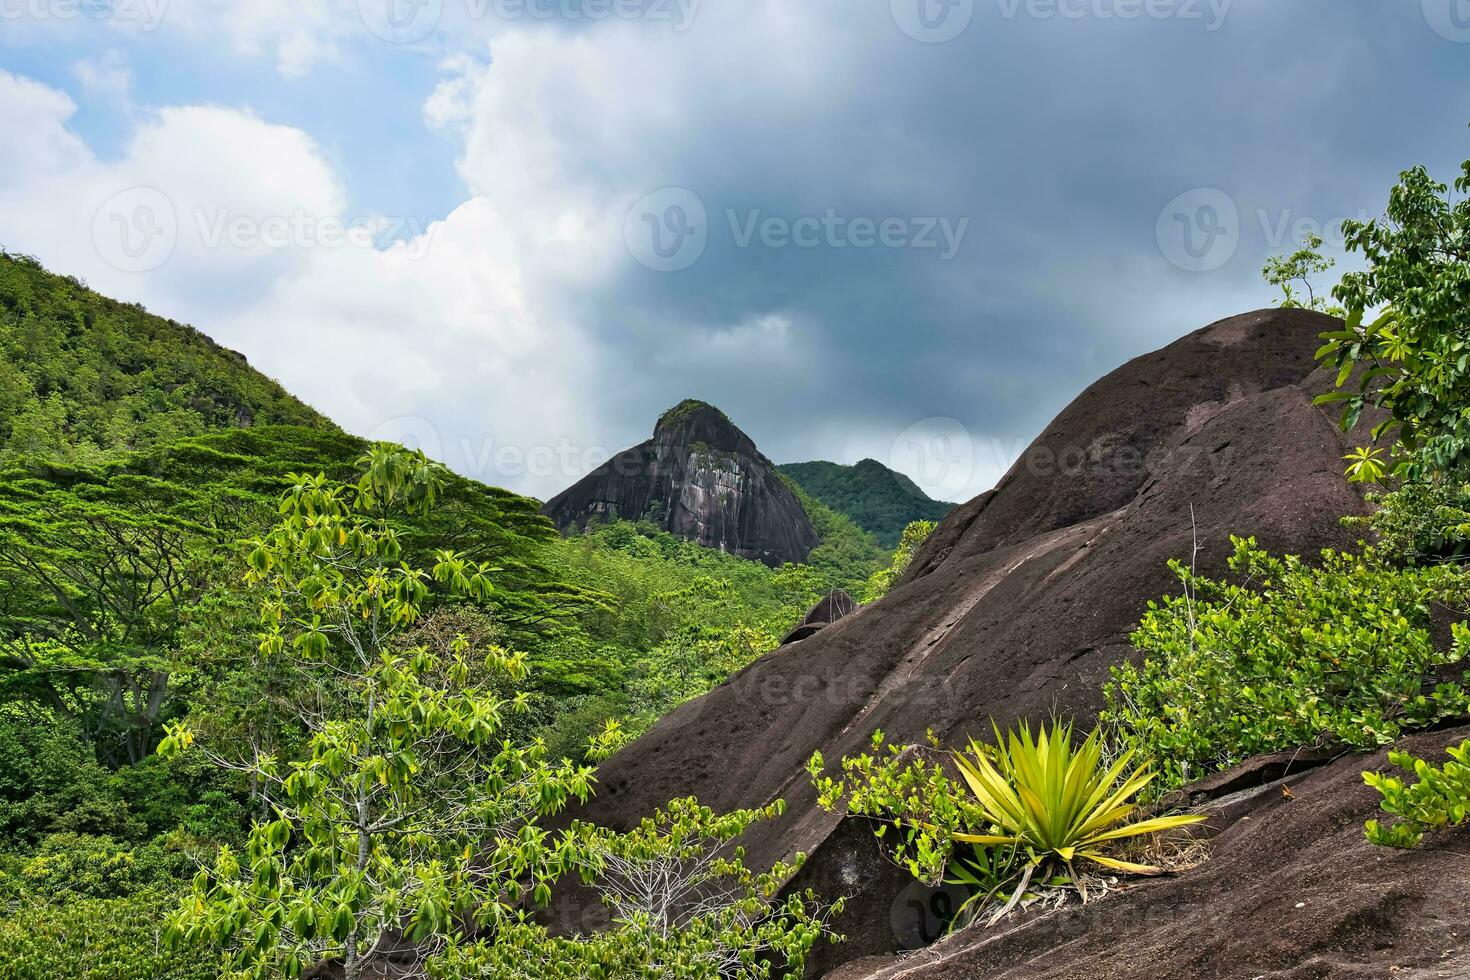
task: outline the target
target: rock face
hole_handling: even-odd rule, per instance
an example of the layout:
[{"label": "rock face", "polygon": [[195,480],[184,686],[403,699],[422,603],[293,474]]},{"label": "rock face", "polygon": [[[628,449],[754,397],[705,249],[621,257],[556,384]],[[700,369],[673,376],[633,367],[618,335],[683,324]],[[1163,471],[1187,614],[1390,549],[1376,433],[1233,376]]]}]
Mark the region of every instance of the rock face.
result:
[{"label": "rock face", "polygon": [[1057,417],[995,489],[956,509],[927,541],[903,579],[883,599],[759,660],[714,691],[675,710],[599,770],[599,794],[583,815],[614,826],[628,826],[666,800],[691,795],[720,810],[786,799],[785,817],[751,832],[747,849],[753,865],[805,852],[811,857],[794,884],[853,899],[837,926],[850,941],[821,949],[816,971],[899,946],[892,909],[909,881],[880,859],[871,835],[817,808],[803,765],[816,749],[830,762],[861,751],[878,727],[894,741],[922,742],[927,728],[952,744],[1023,717],[1039,721],[1060,710],[1087,724],[1100,708],[1109,667],[1131,654],[1128,638],[1148,600],[1177,588],[1166,561],[1188,556],[1197,537],[1203,574],[1223,574],[1232,532],[1253,534],[1265,548],[1307,554],[1353,541],[1337,517],[1365,511],[1364,501],[1341,477],[1346,438],[1312,396],[1331,383],[1313,371],[1318,335],[1339,322],[1305,310],[1269,310],[1224,320],[1121,367],[1090,387]]},{"label": "rock face", "polygon": [[651,439],[620,454],[547,503],[542,510],[563,532],[582,530],[590,520],[651,519],[676,536],[773,566],[804,561],[820,540],[799,500],[755,444],[717,408],[689,399],[662,415]]}]

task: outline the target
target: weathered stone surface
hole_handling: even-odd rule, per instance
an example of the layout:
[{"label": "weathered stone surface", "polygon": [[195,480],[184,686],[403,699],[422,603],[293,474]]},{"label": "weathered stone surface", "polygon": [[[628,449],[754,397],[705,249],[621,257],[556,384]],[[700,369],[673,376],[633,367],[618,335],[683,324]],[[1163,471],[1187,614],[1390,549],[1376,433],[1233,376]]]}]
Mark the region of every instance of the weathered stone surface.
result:
[{"label": "weathered stone surface", "polygon": [[820,950],[817,970],[899,946],[888,914],[898,882],[864,857],[837,818],[818,809],[802,766],[816,749],[829,761],[862,751],[875,728],[899,743],[923,743],[926,728],[952,743],[1023,717],[1040,720],[1059,710],[1086,724],[1098,711],[1109,667],[1132,654],[1128,637],[1149,599],[1178,588],[1167,559],[1188,556],[1197,536],[1203,574],[1223,573],[1232,533],[1253,533],[1264,548],[1306,554],[1353,542],[1337,517],[1366,509],[1361,496],[1341,478],[1345,440],[1329,413],[1313,404],[1316,336],[1339,322],[1308,311],[1268,310],[1224,320],[1115,370],[1069,405],[995,489],[956,509],[923,547],[905,577],[883,599],[761,659],[709,694],[678,708],[600,770],[598,798],[580,815],[626,827],[668,799],[692,795],[721,810],[786,799],[786,816],[751,833],[748,854],[756,865],[803,851],[811,856],[802,878],[830,895],[856,896],[837,926],[850,941]]},{"label": "weathered stone surface", "polygon": [[772,565],[803,561],[820,540],[799,500],[748,436],[715,407],[691,399],[662,415],[651,439],[620,454],[547,503],[542,510],[563,532],[582,530],[590,520],[649,519],[686,540]]},{"label": "weathered stone surface", "polygon": [[808,637],[857,610],[860,606],[845,590],[836,589],[826,595],[808,611],[801,622],[782,639],[781,645],[789,644]]}]

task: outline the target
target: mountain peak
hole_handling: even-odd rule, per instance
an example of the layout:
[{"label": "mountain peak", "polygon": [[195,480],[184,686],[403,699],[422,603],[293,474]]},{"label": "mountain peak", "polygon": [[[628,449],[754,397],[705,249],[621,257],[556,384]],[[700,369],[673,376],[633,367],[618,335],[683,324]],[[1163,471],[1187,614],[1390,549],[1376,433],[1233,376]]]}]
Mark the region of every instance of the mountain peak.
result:
[{"label": "mountain peak", "polygon": [[896,548],[904,529],[911,522],[920,520],[939,521],[953,508],[952,504],[932,500],[907,476],[872,458],[865,458],[850,466],[824,461],[784,464],[780,468],[808,493],[830,508],[846,516],[873,536],[885,548]]},{"label": "mountain peak", "polygon": [[698,399],[686,398],[665,412],[659,417],[656,429],[671,425],[679,424],[693,418],[711,416],[727,424],[733,424],[725,413],[717,407]]},{"label": "mountain peak", "polygon": [[684,400],[660,416],[654,430],[654,440],[660,443],[690,446],[697,444],[725,452],[758,455],[753,441],[720,409],[704,401],[690,398]]},{"label": "mountain peak", "polygon": [[803,561],[820,540],[800,500],[750,438],[719,409],[698,399],[686,399],[661,415],[650,440],[622,452],[547,503],[542,510],[564,532],[582,529],[592,520],[651,520],[678,537],[772,565]]}]

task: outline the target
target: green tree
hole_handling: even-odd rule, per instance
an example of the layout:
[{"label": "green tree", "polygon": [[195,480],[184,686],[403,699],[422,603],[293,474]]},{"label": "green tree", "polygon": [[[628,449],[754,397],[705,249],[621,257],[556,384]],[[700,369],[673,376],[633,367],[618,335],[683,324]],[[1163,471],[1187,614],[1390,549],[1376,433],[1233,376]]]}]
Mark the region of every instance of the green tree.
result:
[{"label": "green tree", "polygon": [[[1313,285],[1313,277],[1329,271],[1335,266],[1335,260],[1325,258],[1319,251],[1324,241],[1319,235],[1309,234],[1298,250],[1286,256],[1275,256],[1268,259],[1263,269],[1263,275],[1268,283],[1281,289],[1283,294],[1279,307],[1284,308],[1304,308],[1339,316],[1346,313],[1341,307],[1331,303],[1327,296],[1318,296]],[[1306,296],[1300,295],[1304,289]]]},{"label": "green tree", "polygon": [[[1385,409],[1389,417],[1372,430],[1375,442],[1392,433],[1394,440],[1389,465],[1396,476],[1415,480],[1460,475],[1470,466],[1470,335],[1464,312],[1470,308],[1470,198],[1451,199],[1447,185],[1434,181],[1422,166],[1401,173],[1382,219],[1344,222],[1347,250],[1362,253],[1369,267],[1346,275],[1332,293],[1350,312],[1344,330],[1326,333],[1318,358],[1336,369],[1338,390],[1321,397],[1319,402],[1342,402],[1344,429],[1353,428],[1367,405]],[[1386,472],[1377,451],[1365,448],[1353,455],[1351,475],[1372,480]],[[1470,162],[1466,160],[1453,186],[1457,195],[1470,191]],[[1386,310],[1372,320],[1364,314],[1370,309]]]},{"label": "green tree", "polygon": [[[540,745],[519,746],[497,739],[507,713],[524,707],[524,699],[505,700],[493,688],[494,677],[523,678],[526,657],[495,647],[477,650],[460,640],[445,657],[424,645],[400,651],[394,639],[417,623],[434,594],[483,600],[491,594],[490,567],[442,550],[428,568],[408,565],[392,518],[432,509],[444,482],[443,470],[419,454],[381,444],[364,456],[365,474],[355,486],[334,484],[323,475],[301,476],[282,498],[280,523],[249,550],[247,581],[263,589],[261,653],[286,660],[302,675],[295,719],[310,735],[303,758],[287,761],[257,747],[240,757],[210,750],[215,764],[247,774],[261,786],[275,819],[256,823],[242,854],[223,847],[211,870],[201,873],[174,922],[177,939],[226,948],[231,967],[250,977],[294,976],[313,961],[339,958],[350,980],[359,979],[399,931],[418,942],[445,941],[470,923],[488,925],[515,915],[524,881],[541,902],[569,858],[565,844],[553,845],[534,821],[591,792],[591,768],[547,763]],[[181,722],[170,727],[159,753],[176,755],[194,744],[194,730]],[[600,747],[613,745],[618,732],[610,726]]]},{"label": "green tree", "polygon": [[873,573],[867,581],[864,596],[864,601],[873,602],[885,595],[904,573],[923,544],[939,525],[931,521],[917,521],[908,525],[904,530],[890,565]]},{"label": "green tree", "polygon": [[105,763],[139,762],[150,753],[181,668],[174,654],[183,612],[206,587],[212,557],[204,543],[210,505],[189,489],[145,476],[122,476],[109,480],[85,471],[56,479],[17,473],[0,481],[0,698],[74,720]]}]

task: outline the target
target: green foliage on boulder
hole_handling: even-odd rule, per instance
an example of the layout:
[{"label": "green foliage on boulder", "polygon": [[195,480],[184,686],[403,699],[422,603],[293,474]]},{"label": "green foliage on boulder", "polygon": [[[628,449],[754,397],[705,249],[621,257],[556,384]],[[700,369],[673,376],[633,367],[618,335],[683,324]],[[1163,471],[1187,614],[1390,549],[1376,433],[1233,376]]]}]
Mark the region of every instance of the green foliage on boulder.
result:
[{"label": "green foliage on boulder", "polygon": [[1123,744],[1159,761],[1162,788],[1169,789],[1257,754],[1312,745],[1370,749],[1393,742],[1404,730],[1470,711],[1470,689],[1460,665],[1470,653],[1470,630],[1463,621],[1443,630],[1438,617],[1464,617],[1470,609],[1470,579],[1453,566],[1407,567],[1369,546],[1353,552],[1325,552],[1315,567],[1296,556],[1275,557],[1258,548],[1253,539],[1234,539],[1233,581],[1209,580],[1178,560],[1172,565],[1183,586],[1182,594],[1151,603],[1132,642],[1142,653],[1141,662],[1118,665],[1105,691],[1107,709],[1102,717]]},{"label": "green foliage on boulder", "polygon": [[1427,832],[1460,826],[1470,817],[1470,740],[1448,750],[1449,759],[1439,766],[1401,751],[1391,752],[1388,757],[1391,764],[1416,776],[1416,782],[1407,785],[1401,778],[1374,772],[1364,772],[1364,781],[1382,795],[1381,810],[1398,820],[1387,825],[1372,819],[1365,826],[1365,835],[1370,842],[1378,845],[1405,848],[1418,847]]},{"label": "green foliage on boulder", "polygon": [[905,528],[897,549],[888,567],[878,570],[868,579],[863,601],[870,602],[875,601],[885,595],[904,573],[923,544],[938,526],[932,521],[916,521]]},{"label": "green foliage on boulder", "polygon": [[[1420,165],[1402,173],[1381,219],[1344,222],[1347,250],[1363,254],[1368,268],[1345,275],[1332,293],[1349,310],[1345,329],[1326,334],[1318,357],[1337,372],[1338,391],[1322,396],[1322,402],[1342,402],[1344,429],[1353,428],[1365,406],[1383,408],[1390,417],[1373,429],[1374,441],[1391,435],[1393,474],[1412,480],[1463,477],[1470,464],[1470,338],[1465,329],[1465,310],[1470,307],[1470,180],[1470,163],[1467,159],[1453,185],[1457,200]],[[1376,476],[1377,469],[1366,469],[1359,455],[1357,472]],[[1376,316],[1364,315],[1369,309],[1382,311]]]}]

